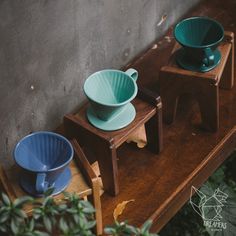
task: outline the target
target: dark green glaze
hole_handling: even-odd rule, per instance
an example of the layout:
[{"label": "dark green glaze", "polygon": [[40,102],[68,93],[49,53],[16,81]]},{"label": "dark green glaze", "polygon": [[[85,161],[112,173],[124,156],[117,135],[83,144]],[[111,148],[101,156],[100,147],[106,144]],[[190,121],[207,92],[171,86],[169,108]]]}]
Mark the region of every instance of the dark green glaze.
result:
[{"label": "dark green glaze", "polygon": [[[215,56],[217,47],[224,37],[224,30],[221,24],[214,20],[210,18],[206,17],[192,17],[183,20],[176,25],[174,30],[174,34],[175,38],[179,44],[183,46],[184,52],[185,61],[188,61],[187,65],[193,65],[191,66],[184,66],[178,61],[183,60],[183,55],[178,53],[176,58],[178,63],[179,64],[186,69],[193,70],[190,68],[198,68],[197,71],[205,72],[210,70],[214,68],[219,62],[219,52],[217,52],[217,59]],[[179,55],[181,55],[181,59],[177,59]]]},{"label": "dark green glaze", "polygon": [[207,66],[203,63],[195,63],[190,60],[189,59],[185,54],[185,52],[184,48],[180,48],[176,53],[176,60],[178,65],[183,68],[187,70],[199,72],[206,72],[211,70],[217,66],[220,62],[221,58],[221,54],[220,54],[219,50],[216,49],[213,54],[214,56],[214,62],[212,65],[208,66]]}]

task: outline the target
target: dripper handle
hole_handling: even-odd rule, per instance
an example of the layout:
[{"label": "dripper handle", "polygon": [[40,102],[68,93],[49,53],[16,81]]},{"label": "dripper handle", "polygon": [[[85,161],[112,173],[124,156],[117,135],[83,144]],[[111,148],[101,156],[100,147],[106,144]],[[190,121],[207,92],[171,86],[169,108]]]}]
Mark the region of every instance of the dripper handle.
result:
[{"label": "dripper handle", "polygon": [[135,81],[138,79],[138,71],[132,68],[130,68],[124,72],[127,74]]},{"label": "dripper handle", "polygon": [[36,183],[36,191],[39,193],[43,193],[47,190],[48,186],[48,183],[46,181],[46,174],[44,173],[39,173],[37,174]]},{"label": "dripper handle", "polygon": [[206,48],[204,49],[205,57],[203,61],[203,62],[206,66],[210,66],[214,65],[214,55],[211,49],[212,48]]}]

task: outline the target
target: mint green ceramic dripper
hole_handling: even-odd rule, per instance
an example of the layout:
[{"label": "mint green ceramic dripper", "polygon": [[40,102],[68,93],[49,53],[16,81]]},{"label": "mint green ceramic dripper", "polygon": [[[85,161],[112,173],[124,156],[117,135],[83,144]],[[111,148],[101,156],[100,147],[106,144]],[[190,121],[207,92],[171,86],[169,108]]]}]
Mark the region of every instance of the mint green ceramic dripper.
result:
[{"label": "mint green ceramic dripper", "polygon": [[90,102],[92,109],[98,118],[104,121],[109,121],[116,117],[123,110],[125,106],[133,100],[137,94],[138,89],[137,86],[136,81],[138,77],[138,72],[134,69],[130,68],[125,72],[111,69],[99,71],[89,76],[85,82],[84,87],[84,92]]}]

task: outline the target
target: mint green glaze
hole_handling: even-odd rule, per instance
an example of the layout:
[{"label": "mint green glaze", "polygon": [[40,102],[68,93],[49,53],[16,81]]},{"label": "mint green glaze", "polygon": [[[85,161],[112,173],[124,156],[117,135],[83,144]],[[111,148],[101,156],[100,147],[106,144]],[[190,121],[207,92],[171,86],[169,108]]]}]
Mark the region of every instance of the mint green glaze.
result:
[{"label": "mint green glaze", "polygon": [[[174,30],[174,34],[175,38],[183,47],[185,51],[185,61],[189,60],[188,64],[191,65],[184,68],[191,70],[192,66],[203,72],[214,68],[218,63],[219,57],[215,58],[215,52],[219,44],[224,38],[224,30],[221,24],[214,20],[210,18],[206,17],[192,17],[183,20],[176,25]],[[175,58],[178,60],[183,60],[181,59]],[[203,70],[200,69],[203,68]]]},{"label": "mint green glaze", "polygon": [[90,123],[96,127],[102,130],[107,131],[111,131],[118,130],[125,127],[131,123],[134,120],[136,113],[134,106],[130,103],[129,103],[125,105],[123,109],[118,115],[107,121],[102,120],[98,118],[90,106],[87,111],[87,116]]},{"label": "mint green glaze", "polygon": [[124,72],[127,74],[136,81],[138,78],[138,73],[135,69],[131,68],[126,71]]},{"label": "mint green glaze", "polygon": [[110,120],[118,115],[124,108],[124,106],[133,100],[137,94],[138,89],[137,86],[136,81],[138,77],[138,72],[133,69],[129,69],[125,72],[117,70],[105,70],[99,71],[89,76],[85,82],[84,87],[84,91],[91,104],[91,108],[98,118],[104,121]]}]

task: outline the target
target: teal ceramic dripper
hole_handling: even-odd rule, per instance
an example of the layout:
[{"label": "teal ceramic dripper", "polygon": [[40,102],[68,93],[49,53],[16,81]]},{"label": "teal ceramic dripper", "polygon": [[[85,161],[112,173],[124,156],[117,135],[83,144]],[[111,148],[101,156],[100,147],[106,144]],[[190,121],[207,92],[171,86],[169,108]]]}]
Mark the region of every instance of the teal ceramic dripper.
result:
[{"label": "teal ceramic dripper", "polygon": [[138,89],[137,86],[136,81],[138,77],[138,72],[133,69],[129,69],[125,72],[117,70],[109,69],[105,70],[99,71],[89,76],[85,82],[84,86],[84,90],[85,94],[89,100],[93,111],[99,119],[105,121],[109,121],[118,116],[125,106],[133,100],[137,94]]},{"label": "teal ceramic dripper", "polygon": [[207,67],[213,68],[219,63],[220,59],[220,53],[217,49],[219,43],[223,40],[224,36],[224,29],[220,23],[210,18],[206,17],[192,17],[183,20],[176,25],[174,30],[174,34],[175,38],[179,44],[183,46],[183,51],[186,63],[185,64],[181,63],[177,54],[177,62],[180,62],[181,66],[188,67],[184,69],[191,69],[191,64],[195,65],[199,65],[199,70],[204,70],[205,66],[207,71]]}]

